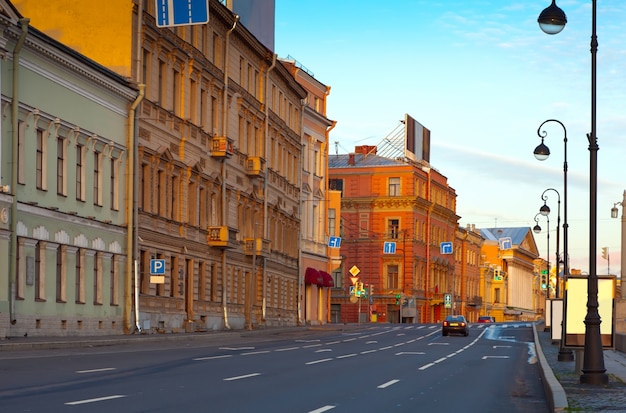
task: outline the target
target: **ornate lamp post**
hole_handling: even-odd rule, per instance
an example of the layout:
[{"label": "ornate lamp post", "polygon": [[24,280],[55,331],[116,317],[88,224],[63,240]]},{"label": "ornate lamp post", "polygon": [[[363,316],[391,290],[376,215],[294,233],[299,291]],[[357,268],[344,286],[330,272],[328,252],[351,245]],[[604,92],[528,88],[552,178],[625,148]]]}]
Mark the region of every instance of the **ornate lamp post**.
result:
[{"label": "ornate lamp post", "polygon": [[[564,176],[563,187],[564,202],[563,209],[564,213],[563,232],[563,261],[564,265],[563,270],[563,275],[565,279],[569,274],[569,261],[568,238],[568,216],[567,212],[568,208],[568,196],[567,173],[568,169],[567,158],[567,131],[563,123],[555,119],[548,119],[541,124],[537,130],[537,134],[541,139],[541,144],[534,149],[534,156],[541,161],[546,160],[550,154],[549,148],[544,144],[544,140],[547,136],[547,132],[541,128],[547,123],[556,122],[563,128],[564,134],[563,143],[564,141],[564,152],[563,175]],[[558,291],[557,293],[557,298],[559,298]],[[559,287],[557,283],[557,291]],[[557,261],[557,267],[559,264]]]},{"label": "ornate lamp post", "polygon": [[[597,121],[596,114],[597,98],[596,93],[597,87],[596,74],[598,44],[596,32],[596,20],[597,0],[592,0],[592,13],[591,56],[591,131],[587,136],[589,144],[590,160],[590,209],[589,267],[587,301],[587,313],[585,319],[585,334],[584,357],[580,382],[586,384],[601,385],[608,384],[608,377],[604,363],[604,357],[600,329],[601,320],[598,310],[598,282],[596,253],[597,253],[597,158],[598,147],[596,132]],[[556,0],[552,0],[552,4],[539,15],[538,22],[544,32],[551,35],[559,33],[563,29],[567,22],[565,14],[556,4]]]},{"label": "ornate lamp post", "polygon": [[[614,203],[614,205],[611,209],[611,218],[618,218],[618,210],[617,206],[622,205],[621,227],[621,278],[623,282],[624,278],[624,268],[626,260],[626,196],[626,189],[623,194],[623,201]],[[621,294],[622,298],[626,298],[626,290],[622,282]]]},{"label": "ornate lamp post", "polygon": [[[547,221],[547,227],[546,231],[547,237],[547,251],[546,260],[547,264],[546,268],[547,272],[547,276],[549,276],[550,270],[550,250],[549,245],[550,241],[549,226],[549,219],[548,215],[545,215],[540,212],[535,215],[534,219],[536,224],[533,228],[533,233],[539,234],[542,229],[539,225],[538,216],[545,216]],[[549,283],[546,289],[546,298],[549,298]]]},{"label": "ornate lamp post", "polygon": [[554,191],[557,195],[558,202],[557,215],[557,226],[556,249],[555,257],[556,259],[556,279],[555,294],[555,298],[560,298],[560,288],[559,271],[560,255],[559,251],[560,247],[560,224],[561,220],[560,209],[561,201],[560,194],[555,188],[549,188],[544,190],[540,198],[545,202],[540,208],[539,213],[544,216],[548,217],[551,211],[547,203],[548,197],[545,193],[549,191]]}]

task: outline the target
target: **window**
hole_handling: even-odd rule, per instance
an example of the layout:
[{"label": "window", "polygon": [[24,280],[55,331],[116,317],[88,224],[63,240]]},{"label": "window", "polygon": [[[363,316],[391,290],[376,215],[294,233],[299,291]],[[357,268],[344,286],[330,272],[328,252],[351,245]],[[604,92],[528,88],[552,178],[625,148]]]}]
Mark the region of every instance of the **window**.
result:
[{"label": "window", "polygon": [[396,239],[398,238],[400,230],[399,229],[399,220],[397,219],[392,219],[388,220],[388,234],[389,238]]},{"label": "window", "polygon": [[400,180],[399,176],[394,178],[389,178],[389,191],[388,195],[391,196],[400,196]]},{"label": "window", "polygon": [[97,252],[94,258],[93,265],[94,300],[93,305],[101,305],[103,301],[102,298],[103,291],[102,290],[102,274],[102,265],[103,261],[101,252]]},{"label": "window", "polygon": [[163,107],[165,103],[167,86],[167,73],[166,75],[167,66],[165,62],[159,59],[158,74],[158,89],[157,104]]},{"label": "window", "polygon": [[46,160],[46,144],[43,130],[38,129],[36,133],[36,186],[38,189],[45,190],[45,182]]},{"label": "window", "polygon": [[85,196],[84,158],[84,146],[78,143],[76,146],[76,199],[81,201],[85,200],[84,194]]},{"label": "window", "polygon": [[45,256],[46,246],[44,241],[40,241],[36,243],[35,252],[35,276],[34,280],[35,290],[35,301],[45,301],[45,275],[46,267]]},{"label": "window", "polygon": [[495,288],[494,293],[494,303],[500,303],[501,301],[501,293],[500,288]]},{"label": "window", "polygon": [[57,137],[57,194],[62,195],[66,195],[66,182],[65,177],[66,173],[65,150],[65,140],[61,137]]},{"label": "window", "polygon": [[117,261],[115,255],[111,261],[110,278],[110,305],[115,306],[119,305],[119,300],[118,296],[119,290],[118,264],[118,259]]},{"label": "window", "polygon": [[390,289],[396,289],[398,288],[399,280],[399,270],[398,265],[394,264],[390,265],[387,265],[387,288]]},{"label": "window", "polygon": [[330,190],[334,190],[343,191],[343,180],[341,179],[329,179],[329,188]]},{"label": "window", "polygon": [[56,253],[56,301],[62,303],[66,303],[66,288],[65,265],[65,253],[64,255],[65,247],[63,246],[58,246]]},{"label": "window", "polygon": [[25,184],[25,153],[24,155],[25,145],[24,143],[25,139],[25,123],[21,121],[18,124],[18,144],[17,155],[18,169],[17,182],[21,184]]},{"label": "window", "polygon": [[336,210],[333,208],[329,208],[328,211],[328,234],[332,236],[336,234]]},{"label": "window", "polygon": [[147,99],[151,99],[152,97],[150,92],[152,84],[151,78],[152,60],[151,61],[152,56],[150,51],[143,49],[142,76],[142,81],[146,86],[145,90]]},{"label": "window", "polygon": [[102,205],[102,187],[101,164],[101,154],[97,150],[94,154],[94,160],[93,193],[93,201],[94,205]]},{"label": "window", "polygon": [[199,104],[198,97],[198,87],[197,83],[194,79],[190,79],[190,98],[189,96],[190,117],[193,124],[198,124],[198,108]]},{"label": "window", "polygon": [[182,109],[181,105],[182,87],[182,79],[181,72],[176,69],[173,70],[172,99],[171,108],[176,116],[181,116]]},{"label": "window", "polygon": [[85,252],[83,249],[79,249],[77,253],[76,259],[75,276],[75,300],[77,304],[85,304]]},{"label": "window", "polygon": [[119,183],[117,165],[118,163],[116,159],[111,159],[110,162],[110,200],[111,204],[110,206],[112,210],[119,210],[119,190],[118,185]]}]

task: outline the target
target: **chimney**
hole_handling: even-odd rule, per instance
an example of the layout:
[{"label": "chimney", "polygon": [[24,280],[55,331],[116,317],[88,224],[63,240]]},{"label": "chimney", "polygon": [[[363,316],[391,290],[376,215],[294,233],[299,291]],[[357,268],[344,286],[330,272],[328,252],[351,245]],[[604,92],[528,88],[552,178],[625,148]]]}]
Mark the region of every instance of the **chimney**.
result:
[{"label": "chimney", "polygon": [[377,149],[377,147],[373,145],[362,145],[360,146],[356,146],[355,148],[355,152],[364,155],[376,155]]},{"label": "chimney", "polygon": [[354,166],[355,164],[355,155],[354,153],[350,153],[348,159],[348,165],[350,166]]}]

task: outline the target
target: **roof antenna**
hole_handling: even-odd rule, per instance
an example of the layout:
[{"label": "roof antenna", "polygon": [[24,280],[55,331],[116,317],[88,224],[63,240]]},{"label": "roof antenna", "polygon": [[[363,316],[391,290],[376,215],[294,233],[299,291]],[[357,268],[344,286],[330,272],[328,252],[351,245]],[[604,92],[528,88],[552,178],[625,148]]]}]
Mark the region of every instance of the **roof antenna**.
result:
[{"label": "roof antenna", "polygon": [[339,143],[338,141],[334,141],[335,146],[336,156],[338,156],[338,143]]}]

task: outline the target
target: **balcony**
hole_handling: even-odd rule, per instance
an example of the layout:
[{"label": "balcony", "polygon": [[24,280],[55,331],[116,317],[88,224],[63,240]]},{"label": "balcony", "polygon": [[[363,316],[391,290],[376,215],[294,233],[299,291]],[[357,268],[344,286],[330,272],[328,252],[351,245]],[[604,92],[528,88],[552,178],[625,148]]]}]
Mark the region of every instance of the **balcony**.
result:
[{"label": "balcony", "polygon": [[237,241],[237,230],[230,228],[226,226],[215,226],[208,228],[208,235],[207,237],[209,246],[219,248],[236,248],[238,244]]},{"label": "balcony", "polygon": [[266,239],[258,238],[244,238],[244,255],[254,255],[264,257],[269,257],[270,251],[271,241]]},{"label": "balcony", "polygon": [[255,177],[265,177],[265,160],[260,157],[248,157],[245,164],[246,166],[246,172],[248,176]]},{"label": "balcony", "polygon": [[215,158],[228,158],[232,156],[234,152],[233,149],[233,140],[227,137],[222,136],[212,137],[211,148],[211,156]]}]

